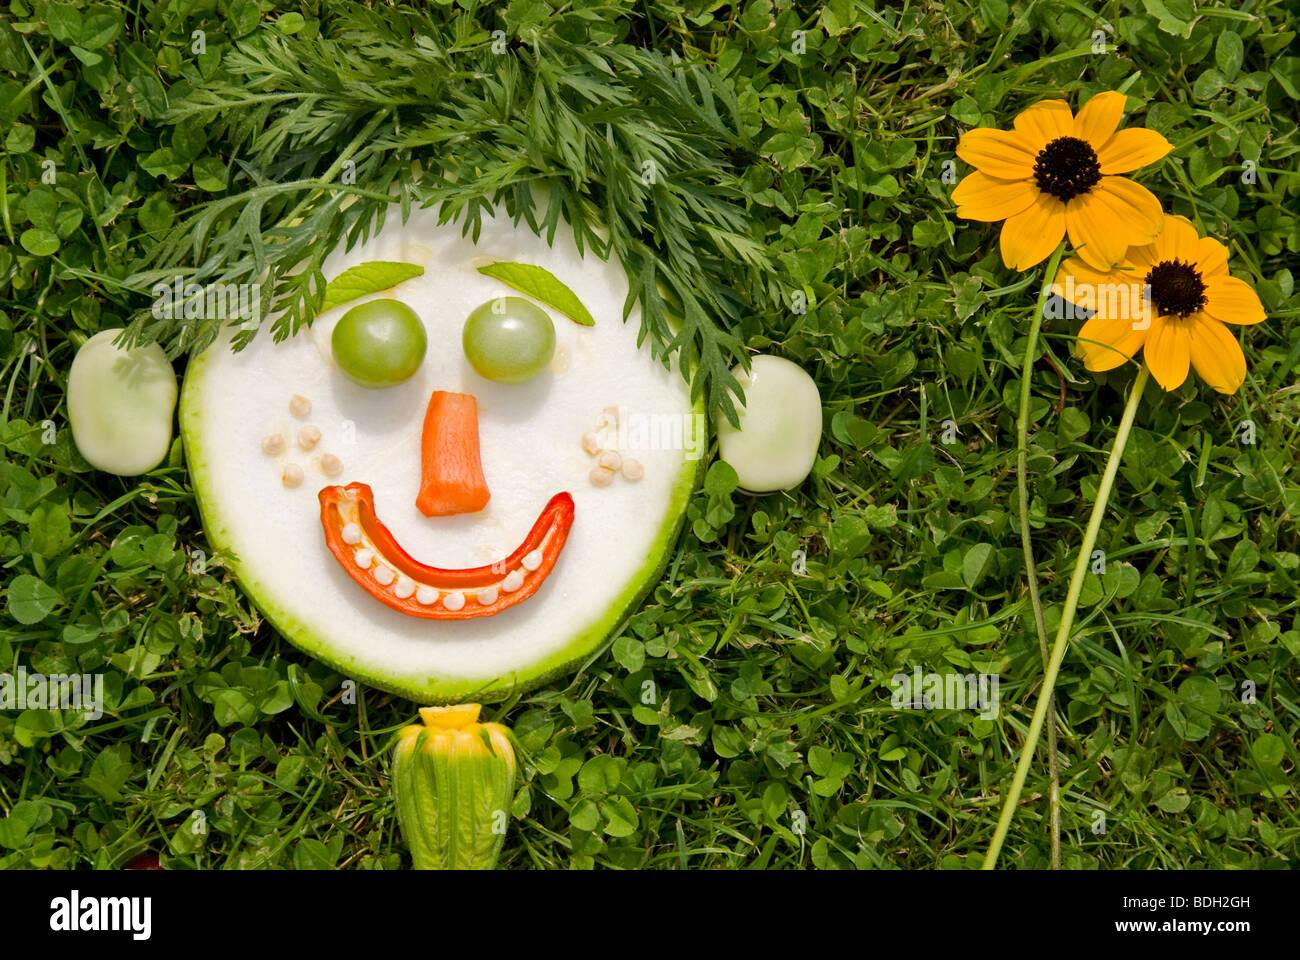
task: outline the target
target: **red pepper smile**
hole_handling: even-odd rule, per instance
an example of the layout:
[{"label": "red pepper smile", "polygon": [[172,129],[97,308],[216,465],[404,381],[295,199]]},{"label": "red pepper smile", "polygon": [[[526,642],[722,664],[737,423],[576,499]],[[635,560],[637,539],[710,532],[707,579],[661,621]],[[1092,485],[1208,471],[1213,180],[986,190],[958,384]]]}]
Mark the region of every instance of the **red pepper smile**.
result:
[{"label": "red pepper smile", "polygon": [[564,545],[574,517],[574,501],[566,491],[555,495],[545,506],[523,543],[504,560],[476,568],[446,569],[424,565],[409,556],[375,514],[372,490],[367,484],[356,482],[343,486],[327,486],[320,491],[321,517],[327,546],[349,576],[375,598],[397,612],[426,619],[461,620],[496,614],[532,596],[553,568]]}]

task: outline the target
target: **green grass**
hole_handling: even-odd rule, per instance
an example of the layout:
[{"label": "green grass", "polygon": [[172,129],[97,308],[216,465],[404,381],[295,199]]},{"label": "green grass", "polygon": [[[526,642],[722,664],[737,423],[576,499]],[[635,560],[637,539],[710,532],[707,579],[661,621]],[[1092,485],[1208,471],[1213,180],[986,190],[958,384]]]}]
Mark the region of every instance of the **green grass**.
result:
[{"label": "green grass", "polygon": [[[1226,399],[1191,381],[1172,394],[1148,387],[1099,539],[1106,573],[1089,579],[1058,687],[1064,865],[1069,868],[1287,868],[1300,857],[1295,775],[1300,724],[1300,577],[1296,294],[1300,58],[1288,55],[1300,19],[1283,3],[1104,2],[980,2],[806,5],[643,2],[551,8],[539,0],[433,8],[441,38],[472,49],[503,28],[514,45],[633,44],[712,66],[736,104],[736,134],[681,177],[709,181],[744,210],[744,228],[765,260],[757,282],[738,281],[726,330],[743,348],[785,355],[809,369],[822,391],[828,426],[813,476],[791,494],[744,497],[715,469],[691,505],[690,521],[663,581],[612,643],[575,676],[487,711],[515,727],[523,758],[503,867],[976,868],[986,849],[1029,722],[1042,672],[1016,524],[1015,419],[1024,336],[1040,278],[1001,267],[994,227],[956,220],[950,201],[956,137],[971,125],[1005,126],[1029,102],[1120,88],[1136,107],[1125,122],[1159,129],[1177,146],[1170,158],[1135,175],[1166,204],[1230,246],[1233,272],[1255,284],[1271,319],[1240,332],[1251,374],[1239,394]],[[394,869],[406,863],[388,791],[386,748],[413,705],[352,684],[295,651],[260,622],[205,541],[179,446],[164,468],[129,482],[92,471],[72,446],[63,397],[71,358],[84,335],[133,320],[149,303],[143,276],[196,204],[327,170],[354,141],[371,172],[360,110],[305,143],[230,145],[229,127],[176,120],[216,84],[235,45],[272,31],[306,44],[338,23],[318,5],[103,5],[83,19],[56,5],[13,0],[0,24],[0,415],[0,550],[5,596],[0,618],[0,669],[104,673],[109,709],[98,721],[42,710],[0,713],[0,867],[114,867],[152,849],[173,869],[334,866]],[[1071,353],[1078,322],[1047,319],[1032,389],[1029,467],[1034,541],[1050,633],[1134,368],[1090,376]],[[1001,674],[1001,711],[995,720],[955,711],[901,712],[890,704],[889,678],[914,668]],[[1001,864],[1041,868],[1048,860],[1046,754],[1041,747]],[[299,200],[271,197],[253,231],[266,231]],[[437,147],[410,147],[432,167]]]}]

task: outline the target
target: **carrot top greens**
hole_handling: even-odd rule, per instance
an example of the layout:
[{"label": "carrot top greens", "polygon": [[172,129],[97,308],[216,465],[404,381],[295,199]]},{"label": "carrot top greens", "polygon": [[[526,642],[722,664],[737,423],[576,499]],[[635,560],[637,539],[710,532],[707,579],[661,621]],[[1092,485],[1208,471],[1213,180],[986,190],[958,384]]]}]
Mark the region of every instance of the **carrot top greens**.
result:
[{"label": "carrot top greens", "polygon": [[[170,225],[147,266],[127,283],[180,273],[192,282],[251,282],[263,276],[264,312],[284,310],[273,331],[278,339],[291,334],[323,309],[321,263],[338,242],[355,243],[389,217],[431,202],[474,234],[481,217],[493,206],[551,240],[563,222],[571,226],[580,249],[620,260],[631,283],[624,316],[639,305],[643,329],[659,358],[679,355],[694,387],[731,418],[737,385],[728,368],[744,356],[738,331],[743,316],[778,307],[786,297],[785,271],[755,238],[759,228],[743,202],[738,161],[755,155],[755,145],[741,120],[734,86],[717,72],[657,49],[560,39],[559,27],[585,18],[580,12],[559,16],[549,30],[522,24],[504,52],[488,32],[464,33],[469,18],[385,6],[377,11],[347,4],[320,34],[257,31],[226,50],[221,69],[168,102],[167,122],[202,127],[225,140],[247,172],[216,198],[192,207]],[[161,320],[142,313],[129,328],[132,338],[201,347],[216,334],[212,320]],[[670,313],[660,285],[678,308]]]}]

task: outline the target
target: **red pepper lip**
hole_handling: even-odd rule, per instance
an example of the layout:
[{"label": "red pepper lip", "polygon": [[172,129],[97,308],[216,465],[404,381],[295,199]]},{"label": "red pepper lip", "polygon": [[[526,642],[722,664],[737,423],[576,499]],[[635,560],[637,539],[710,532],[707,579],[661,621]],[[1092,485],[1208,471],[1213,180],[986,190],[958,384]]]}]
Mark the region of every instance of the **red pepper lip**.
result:
[{"label": "red pepper lip", "polygon": [[[407,553],[375,514],[373,492],[368,484],[354,482],[344,486],[328,486],[319,491],[322,524],[328,548],[349,576],[375,598],[397,612],[425,619],[460,620],[493,615],[532,596],[556,564],[574,518],[574,502],[569,492],[558,493],[548,501],[522,544],[505,559],[483,566],[456,570],[423,565]],[[362,538],[355,544],[343,540],[343,529],[350,524],[357,524]],[[414,584],[414,591],[406,597],[398,597],[394,589],[404,576]],[[420,587],[431,587],[439,593],[432,603],[421,603],[416,595]],[[445,595],[460,592],[465,603],[455,611],[444,606]],[[507,591],[502,587],[508,575],[519,572],[524,580],[517,590]],[[541,550],[541,563],[531,571],[522,566],[525,558],[534,551]],[[370,565],[361,568],[356,561],[356,553],[366,548],[375,555]],[[479,603],[477,591],[497,587],[497,595],[491,603]],[[388,585],[378,582],[372,574],[382,567],[395,573]]]}]

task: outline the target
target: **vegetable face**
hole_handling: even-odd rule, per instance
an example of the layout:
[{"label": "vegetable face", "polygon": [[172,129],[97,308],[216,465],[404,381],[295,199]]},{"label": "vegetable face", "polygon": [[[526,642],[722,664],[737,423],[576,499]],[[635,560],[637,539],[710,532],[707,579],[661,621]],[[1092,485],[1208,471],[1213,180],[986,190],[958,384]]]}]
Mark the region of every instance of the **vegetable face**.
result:
[{"label": "vegetable face", "polygon": [[[398,250],[432,249],[425,276],[394,293],[426,321],[429,345],[422,368],[403,385],[370,391],[345,380],[330,359],[329,321],[277,343],[269,316],[247,348],[230,350],[239,328],[229,324],[212,346],[190,360],[182,385],[181,426],[209,553],[223,548],[242,589],[286,640],[359,681],[424,704],[505,699],[570,671],[608,640],[662,575],[703,465],[704,439],[690,425],[705,413],[680,374],[657,363],[634,322],[602,322],[620,316],[629,286],[621,264],[577,253],[570,231],[559,229],[553,246],[507,216],[485,217],[478,243],[432,209],[414,209],[405,224],[395,215],[365,243],[346,252],[341,243],[321,267],[329,278],[357,260],[376,260]],[[425,564],[454,570],[504,560],[523,542],[552,494],[569,491],[576,515],[559,559],[533,596],[498,616],[435,620],[406,615],[378,602],[347,574],[324,541],[319,490],[357,481],[371,486],[379,515],[400,545]],[[557,338],[553,365],[522,387],[478,378],[456,347],[465,320],[476,307],[509,290],[475,269],[484,256],[504,255],[542,265],[571,284],[599,322],[586,328],[550,313]],[[415,506],[421,483],[422,426],[435,388],[475,395],[482,468],[492,496],[485,512],[428,519]],[[607,488],[592,488],[579,439],[611,404],[626,408],[632,429],[621,453],[644,464],[644,476],[633,485],[620,473]],[[261,451],[260,441],[270,433],[284,434],[283,457],[304,467],[305,477],[297,489],[282,485],[282,465]],[[637,442],[637,423],[668,424],[672,419],[685,443]],[[310,453],[301,453],[295,436],[310,423],[324,434]],[[285,406],[294,393],[310,399],[311,411],[299,416]],[[477,593],[488,585],[462,591],[463,611],[482,608]],[[500,576],[497,599],[504,595],[511,569]]]},{"label": "vegetable face", "polygon": [[393,757],[392,782],[399,825],[410,849],[415,870],[493,869],[499,856],[513,793],[516,763],[507,728],[497,723],[479,724],[480,704],[470,703],[446,707],[421,707],[422,725],[409,725],[401,731]]},{"label": "vegetable face", "polygon": [[462,620],[493,615],[532,596],[554,567],[573,523],[574,503],[569,493],[557,493],[546,505],[523,543],[505,559],[477,568],[447,569],[427,566],[411,558],[376,515],[371,487],[355,482],[344,486],[327,486],[320,491],[321,521],[329,550],[352,579],[383,604],[403,614],[427,619]]},{"label": "vegetable face", "polygon": [[814,463],[822,429],[822,410],[819,392],[811,377],[801,368],[785,359],[769,355],[753,356],[750,372],[746,373],[738,367],[732,371],[745,392],[745,406],[739,409],[739,430],[721,419],[718,428],[720,458],[735,468],[741,487],[752,492],[763,493],[795,487],[807,477]]},{"label": "vegetable face", "polygon": [[331,341],[334,358],[345,375],[361,386],[375,388],[394,386],[410,378],[420,367],[428,346],[424,327],[416,313],[404,303],[389,299],[378,299],[361,304],[348,310],[333,329]]},{"label": "vegetable face", "polygon": [[130,351],[119,349],[113,342],[123,328],[111,328],[95,334],[79,349],[70,370],[67,394],[68,413],[75,444],[87,461],[99,470],[123,476],[141,475],[159,465],[168,453],[172,435],[172,417],[177,397],[177,381],[172,367],[161,347],[156,344]]},{"label": "vegetable face", "polygon": [[532,379],[550,363],[555,347],[555,330],[549,317],[543,310],[527,300],[516,297],[500,297],[480,305],[470,314],[463,331],[463,349],[471,365],[478,374],[486,379],[502,383],[518,384]]}]

